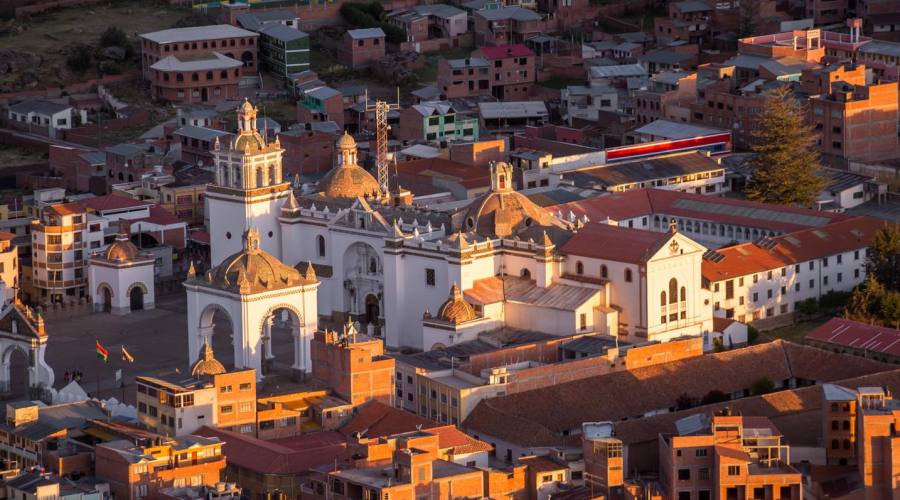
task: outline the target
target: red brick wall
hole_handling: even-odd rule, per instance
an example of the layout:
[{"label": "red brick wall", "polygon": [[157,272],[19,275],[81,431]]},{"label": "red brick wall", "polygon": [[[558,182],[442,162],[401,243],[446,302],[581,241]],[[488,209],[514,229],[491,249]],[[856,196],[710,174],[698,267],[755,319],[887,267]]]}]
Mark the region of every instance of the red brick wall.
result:
[{"label": "red brick wall", "polygon": [[304,134],[299,136],[281,135],[280,140],[285,152],[282,166],[284,173],[292,177],[297,174],[305,175],[326,172],[332,168],[333,162],[335,137],[327,133],[312,131],[308,131]]}]

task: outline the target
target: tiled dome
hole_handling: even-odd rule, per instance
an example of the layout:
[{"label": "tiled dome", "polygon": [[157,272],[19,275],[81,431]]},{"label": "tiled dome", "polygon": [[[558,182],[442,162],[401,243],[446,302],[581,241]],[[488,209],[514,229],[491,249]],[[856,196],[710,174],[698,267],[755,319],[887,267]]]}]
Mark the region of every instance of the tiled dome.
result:
[{"label": "tiled dome", "polygon": [[458,286],[454,284],[451,289],[450,295],[447,301],[443,304],[439,310],[438,317],[440,319],[454,324],[458,324],[476,319],[476,314],[473,306],[464,299]]}]

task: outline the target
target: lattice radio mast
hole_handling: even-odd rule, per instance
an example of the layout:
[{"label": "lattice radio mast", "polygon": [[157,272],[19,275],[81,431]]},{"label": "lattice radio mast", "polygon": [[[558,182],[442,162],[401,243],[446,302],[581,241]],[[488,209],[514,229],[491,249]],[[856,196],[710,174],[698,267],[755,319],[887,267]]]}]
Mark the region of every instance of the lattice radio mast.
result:
[{"label": "lattice radio mast", "polygon": [[377,180],[383,196],[387,196],[389,192],[388,132],[389,130],[388,119],[388,114],[390,110],[400,109],[399,100],[399,88],[397,88],[396,103],[389,103],[383,100],[376,100],[373,106],[369,104],[368,93],[367,88],[365,94],[365,107],[366,112],[374,111],[375,115],[376,137],[376,156]]}]

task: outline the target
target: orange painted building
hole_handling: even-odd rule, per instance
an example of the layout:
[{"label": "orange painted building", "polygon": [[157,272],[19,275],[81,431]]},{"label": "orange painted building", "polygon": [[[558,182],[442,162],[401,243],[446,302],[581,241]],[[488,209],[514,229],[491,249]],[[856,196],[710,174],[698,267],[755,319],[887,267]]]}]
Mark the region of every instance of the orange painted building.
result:
[{"label": "orange painted building", "polygon": [[705,414],[697,414],[675,423],[680,432],[676,435],[659,435],[660,478],[666,498],[679,499],[693,498],[703,500],[739,498],[762,498],[774,500],[790,499],[797,500],[803,499],[801,474],[790,465],[790,449],[782,440],[781,434],[768,418],[718,415],[710,420]]},{"label": "orange painted building", "polygon": [[95,468],[97,477],[109,483],[111,492],[118,500],[131,500],[157,497],[162,488],[180,488],[188,486],[213,486],[221,480],[221,475],[227,461],[222,452],[223,442],[217,438],[208,438],[197,436],[191,436],[174,439],[151,446],[136,446],[130,441],[124,439],[101,444],[96,447],[95,456]]},{"label": "orange painted building", "polygon": [[312,374],[313,379],[326,385],[338,396],[354,406],[373,400],[377,400],[386,404],[393,404],[393,383],[395,367],[394,359],[385,357],[383,340],[349,332],[341,335],[333,331],[323,332],[316,332],[311,344]]},{"label": "orange painted building", "polygon": [[427,498],[435,500],[459,498],[480,498],[484,496],[484,476],[481,470],[441,459],[440,436],[426,431],[414,431],[368,444],[365,458],[356,461],[356,468],[329,473],[327,481],[326,498],[339,499],[376,499],[409,500]]}]

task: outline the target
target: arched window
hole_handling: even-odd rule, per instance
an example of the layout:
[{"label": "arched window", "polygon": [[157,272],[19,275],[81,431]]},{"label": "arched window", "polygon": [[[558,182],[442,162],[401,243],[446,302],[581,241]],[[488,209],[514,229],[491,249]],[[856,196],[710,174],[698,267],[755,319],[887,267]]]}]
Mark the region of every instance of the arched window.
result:
[{"label": "arched window", "polygon": [[372,275],[377,273],[377,263],[376,258],[372,257],[369,262],[369,271]]},{"label": "arched window", "polygon": [[256,187],[261,187],[265,185],[265,178],[264,169],[265,168],[261,167],[257,169],[256,170]]},{"label": "arched window", "polygon": [[207,81],[213,80],[214,76],[212,71],[208,71],[206,74],[206,80],[209,80]]},{"label": "arched window", "polygon": [[660,322],[665,323],[667,318],[666,311],[666,307],[667,301],[666,292],[660,292]]},{"label": "arched window", "polygon": [[269,183],[273,185],[277,183],[278,181],[276,173],[277,172],[276,167],[273,163],[269,167]]},{"label": "arched window", "polygon": [[529,269],[525,268],[524,267],[521,271],[521,277],[528,279],[532,278],[531,277],[531,274]]},{"label": "arched window", "polygon": [[199,81],[199,74],[195,72],[191,75],[192,82],[193,81]]},{"label": "arched window", "polygon": [[626,283],[627,282],[632,282],[632,273],[631,269],[625,269],[624,275]]},{"label": "arched window", "polygon": [[682,286],[680,290],[680,301],[682,302],[686,302],[686,288]]},{"label": "arched window", "polygon": [[671,304],[677,302],[678,287],[677,283],[677,279],[673,278],[669,280],[669,298]]},{"label": "arched window", "polygon": [[505,175],[500,175],[499,178],[498,184],[500,189],[505,189],[506,185],[506,179]]},{"label": "arched window", "polygon": [[601,278],[608,278],[608,270],[606,266],[607,265],[601,265]]},{"label": "arched window", "polygon": [[220,78],[223,79],[227,79],[228,77],[227,70],[222,70],[220,73]]},{"label": "arched window", "polygon": [[582,262],[580,261],[579,260],[576,264],[576,273],[579,275],[583,275],[584,271],[584,267]]},{"label": "arched window", "polygon": [[184,81],[184,77],[182,73],[177,73],[176,76],[176,81],[180,82]]},{"label": "arched window", "polygon": [[323,257],[325,256],[325,239],[322,235],[318,235],[320,236],[317,236],[317,248],[318,256]]},{"label": "arched window", "polygon": [[660,293],[660,302],[661,306],[665,306],[667,303],[667,299],[666,292],[664,291]]}]

